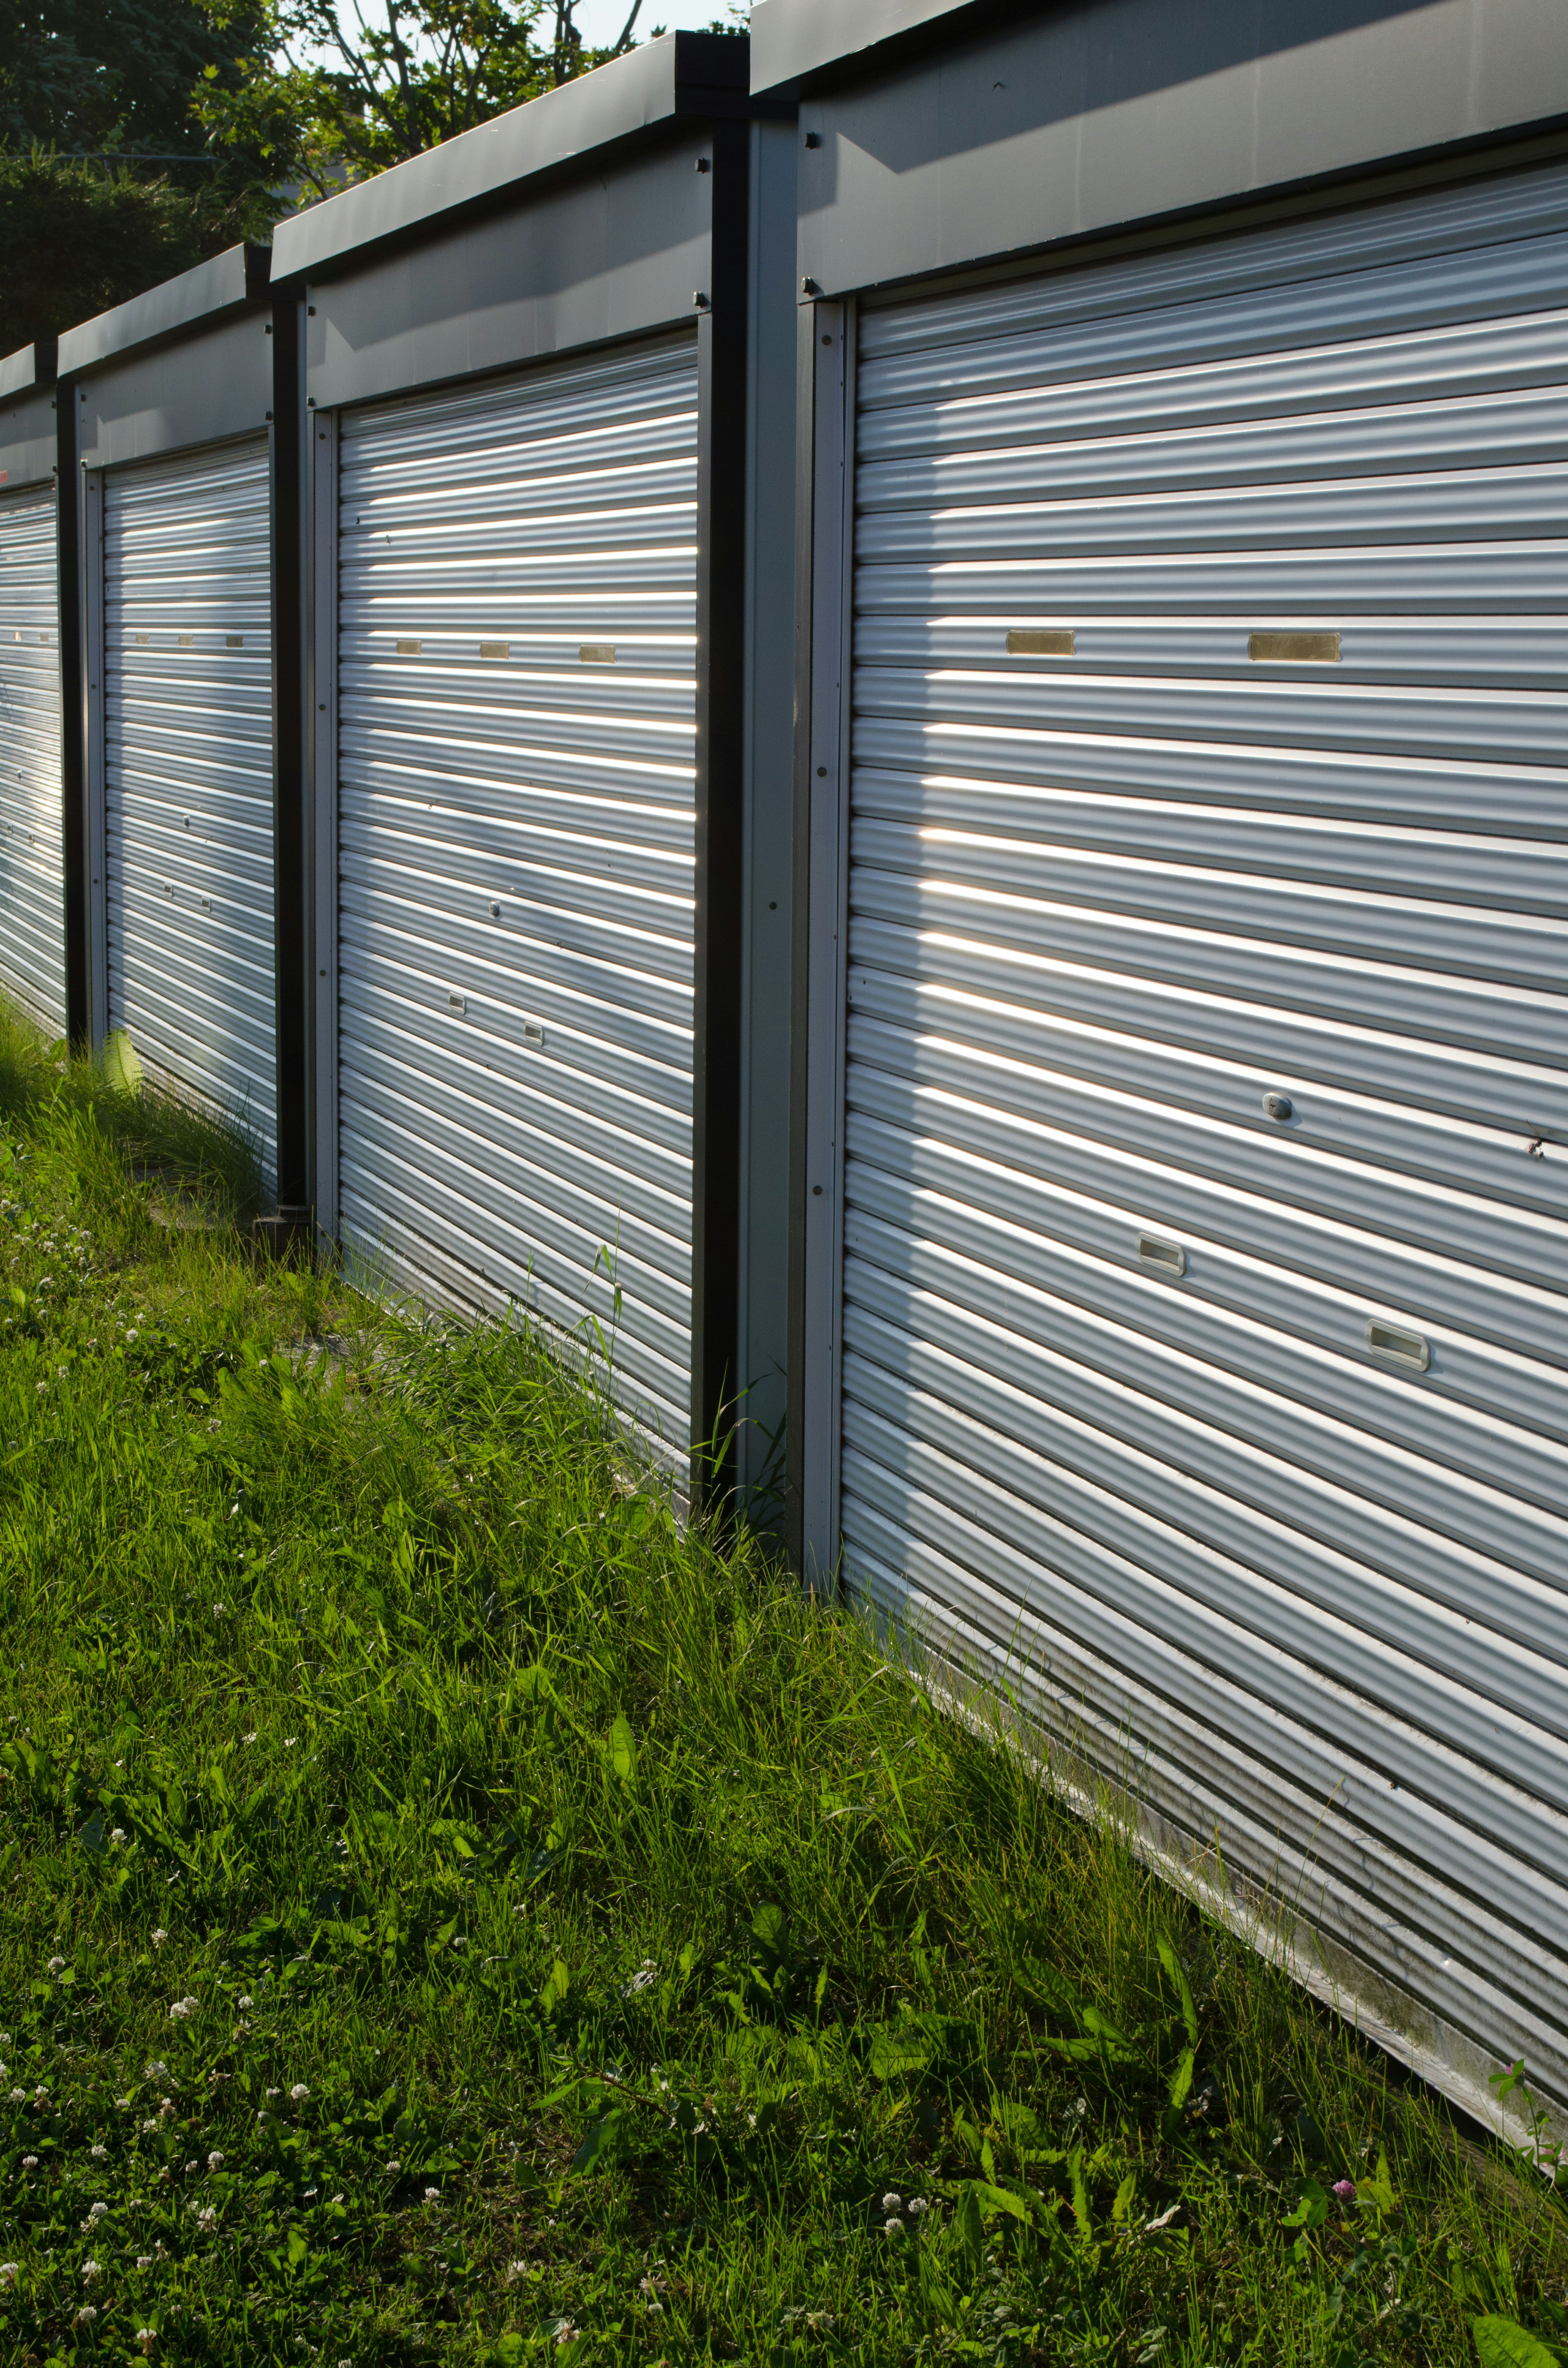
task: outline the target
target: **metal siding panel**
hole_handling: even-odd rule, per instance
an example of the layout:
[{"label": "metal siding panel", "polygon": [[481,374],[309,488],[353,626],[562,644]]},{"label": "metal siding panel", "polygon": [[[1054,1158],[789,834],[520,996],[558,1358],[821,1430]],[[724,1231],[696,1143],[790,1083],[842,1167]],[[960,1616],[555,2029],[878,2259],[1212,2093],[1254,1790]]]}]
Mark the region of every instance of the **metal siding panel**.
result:
[{"label": "metal siding panel", "polygon": [[[915,1621],[950,1663],[1011,1671],[1048,1728],[1118,1782],[1131,1766],[1166,1826],[1261,1884],[1286,1864],[1323,1892],[1324,1930],[1471,2058],[1527,2053],[1545,2091],[1568,2104],[1568,2011],[1542,1933],[1562,1927],[1568,1858],[1568,835],[1557,543],[1568,383],[1557,303],[1568,174],[1562,168],[1342,219],[867,313],[861,345],[846,1083],[841,1526],[850,1582],[883,1614]],[[1326,663],[1252,657],[1256,632],[1337,633]],[[1390,1364],[1369,1324],[1409,1336],[1425,1366]]]},{"label": "metal siding panel", "polygon": [[263,438],[105,473],[103,507],[104,749],[109,1028],[126,1030],[151,1076],[241,1120],[256,1136],[268,1178],[276,1157],[275,937],[273,902],[272,651],[268,446]]},{"label": "metal siding panel", "polygon": [[612,356],[339,416],[337,672],[338,1207],[343,1232],[404,1288],[473,1307],[520,1303],[589,1349],[611,1344],[610,1389],[669,1461],[683,1460],[689,1429],[697,413],[696,340],[687,335]]},{"label": "metal siding panel", "polygon": [[63,810],[56,505],[52,489],[0,498],[0,722],[4,728],[4,751],[0,757],[0,986],[52,1038],[65,1033]]}]

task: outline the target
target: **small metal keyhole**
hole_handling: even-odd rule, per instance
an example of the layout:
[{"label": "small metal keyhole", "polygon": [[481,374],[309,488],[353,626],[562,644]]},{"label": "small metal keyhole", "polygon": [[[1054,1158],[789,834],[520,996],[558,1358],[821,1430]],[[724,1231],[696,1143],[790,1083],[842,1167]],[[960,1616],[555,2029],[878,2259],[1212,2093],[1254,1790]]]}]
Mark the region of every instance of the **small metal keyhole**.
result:
[{"label": "small metal keyhole", "polygon": [[1271,1120],[1283,1123],[1290,1121],[1294,1115],[1293,1102],[1289,1096],[1277,1092],[1268,1092],[1263,1098],[1262,1107],[1265,1112]]}]

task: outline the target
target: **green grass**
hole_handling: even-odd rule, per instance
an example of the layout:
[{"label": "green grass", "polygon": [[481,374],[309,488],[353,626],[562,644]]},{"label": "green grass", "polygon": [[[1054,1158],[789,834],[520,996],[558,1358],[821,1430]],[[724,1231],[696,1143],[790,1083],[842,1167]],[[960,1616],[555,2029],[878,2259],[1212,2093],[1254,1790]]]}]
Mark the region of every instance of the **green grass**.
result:
[{"label": "green grass", "polygon": [[1471,2321],[1493,2312],[1562,2341],[1568,2254],[1558,2202],[1139,1866],[1113,1827],[1068,1815],[1005,1747],[943,1716],[847,1615],[801,1598],[756,1542],[682,1534],[656,1496],[628,1492],[598,1409],[515,1328],[436,1329],[366,1305],[333,1279],[258,1265],[238,1228],[159,1223],[183,1174],[221,1219],[255,1189],[247,1147],[213,1126],[40,1054],[14,1027],[0,1039],[0,2359],[260,2363],[840,2362],[1446,2363],[1472,2358]]}]

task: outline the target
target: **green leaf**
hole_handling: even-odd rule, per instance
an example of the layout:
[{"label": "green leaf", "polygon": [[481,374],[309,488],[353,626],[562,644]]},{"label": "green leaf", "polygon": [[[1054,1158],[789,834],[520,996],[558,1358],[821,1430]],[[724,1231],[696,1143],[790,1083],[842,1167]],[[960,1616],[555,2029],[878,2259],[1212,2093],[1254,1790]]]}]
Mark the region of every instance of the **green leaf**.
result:
[{"label": "green leaf", "polygon": [[1514,2318],[1501,2318],[1494,2313],[1484,2318],[1471,2318],[1471,2333],[1475,2339],[1475,2350],[1481,2356],[1481,2368],[1559,2368],[1559,2359]]},{"label": "green leaf", "polygon": [[1328,2194],[1320,2182],[1314,2180],[1304,2181],[1295,2211],[1284,2216],[1282,2226],[1312,2230],[1322,2226],[1327,2217],[1329,2206]]},{"label": "green leaf", "polygon": [[1498,2315],[1488,2315],[1471,2321],[1471,2332],[1483,2368],[1559,2368],[1556,2355],[1516,2321]]},{"label": "green leaf", "polygon": [[104,1039],[101,1058],[106,1081],[116,1090],[130,1095],[139,1092],[142,1080],[142,1067],[128,1032],[122,1029],[110,1030]]},{"label": "green leaf", "polygon": [[96,1857],[102,1857],[107,1854],[108,1846],[101,1806],[96,1806],[78,1832],[77,1839],[84,1849]]},{"label": "green leaf", "polygon": [[934,2044],[917,2024],[911,2022],[881,2026],[871,2035],[866,2066],[872,2078],[884,2082],[906,2078],[924,2070],[932,2059]]},{"label": "green leaf", "polygon": [[978,2272],[983,2251],[983,2224],[979,2199],[973,2184],[967,2184],[960,2192],[956,2218],[959,2239],[968,2259],[971,2271]]},{"label": "green leaf", "polygon": [[981,2180],[967,2183],[964,2200],[972,2200],[983,2219],[1003,2212],[1029,2226],[1033,2221],[1032,2209],[1028,2199],[1013,2191],[989,2181]]},{"label": "green leaf", "polygon": [[610,2168],[622,2153],[628,2124],[628,2115],[623,2108],[617,2106],[609,2109],[596,2121],[574,2154],[570,2168],[572,2173],[578,2174],[591,2169]]},{"label": "green leaf", "polygon": [[621,1782],[631,1784],[636,1777],[638,1757],[636,1740],[631,1725],[623,1714],[618,1716],[611,1728],[608,1740],[608,1757],[613,1772]]},{"label": "green leaf", "polygon": [[1185,1969],[1174,1946],[1168,1939],[1163,1936],[1156,1941],[1160,1961],[1178,1997],[1189,2047],[1196,2049],[1199,2038],[1199,2021],[1196,2006]]},{"label": "green leaf", "polygon": [[1185,2104],[1191,2089],[1194,2075],[1195,2049],[1189,2046],[1183,2051],[1170,2079],[1167,2092],[1171,2108],[1176,2112]]}]

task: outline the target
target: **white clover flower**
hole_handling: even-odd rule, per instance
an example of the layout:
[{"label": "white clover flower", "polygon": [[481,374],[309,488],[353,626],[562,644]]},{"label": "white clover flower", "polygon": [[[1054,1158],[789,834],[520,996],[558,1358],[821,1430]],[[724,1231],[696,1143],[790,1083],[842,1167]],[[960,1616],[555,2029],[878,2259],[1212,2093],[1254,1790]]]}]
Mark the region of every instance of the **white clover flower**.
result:
[{"label": "white clover flower", "polygon": [[191,2158],[183,2166],[187,2174],[195,2171],[199,2168],[199,2158]]},{"label": "white clover flower", "polygon": [[109,2206],[106,2202],[98,2201],[90,2206],[87,2217],[90,2223],[97,2223],[109,2216]]},{"label": "white clover flower", "polygon": [[902,2207],[902,2199],[898,2193],[888,2191],[881,2199],[884,2214],[899,2211]]},{"label": "white clover flower", "polygon": [[558,2348],[574,2342],[576,2339],[579,2331],[574,2323],[568,2320],[562,2322],[555,2332],[554,2340]]},{"label": "white clover flower", "polygon": [[271,2087],[267,2089],[266,2094],[269,2100],[276,2100],[283,2093],[278,2087]]},{"label": "white clover flower", "polygon": [[289,2093],[290,2100],[297,2103],[304,2101],[310,2098],[311,2092],[305,2083],[298,2082],[290,2087]]},{"label": "white clover flower", "polygon": [[258,1731],[252,1731],[242,1737],[242,1743],[248,1746],[255,1743],[258,1738]]},{"label": "white clover flower", "polygon": [[57,1975],[65,1968],[66,1961],[62,1956],[54,1955],[48,1962],[48,1969],[51,1974]]},{"label": "white clover flower", "polygon": [[128,2096],[115,2099],[116,2107],[121,2109],[131,2109],[133,2100]]},{"label": "white clover flower", "polygon": [[101,2144],[96,2144],[89,2149],[90,2158],[96,2161],[101,2161],[108,2158],[108,2148]]},{"label": "white clover flower", "polygon": [[216,2227],[218,2216],[215,2207],[208,2206],[198,2212],[197,2216],[198,2226],[204,2233],[210,2233]]},{"label": "white clover flower", "polygon": [[[148,2254],[143,2254],[137,2257],[135,2266],[139,2271],[143,2271],[153,2266],[153,2257]],[[139,2330],[139,2339],[142,2334],[147,2330]]]},{"label": "white clover flower", "polygon": [[126,1829],[117,1827],[111,1830],[110,1839],[111,1846],[122,1846],[129,1839]]},{"label": "white clover flower", "polygon": [[137,2330],[136,2340],[144,2354],[151,2354],[156,2339],[153,2328],[144,2327]]},{"label": "white clover flower", "polygon": [[36,2105],[47,2104],[49,2098],[49,2089],[47,2084],[41,2084],[36,2087],[32,2094],[32,2100]]},{"label": "white clover flower", "polygon": [[170,2007],[168,2012],[169,2019],[182,2021],[190,2019],[197,2009],[197,2001],[189,1998],[174,2002]]},{"label": "white clover flower", "polygon": [[928,2199],[916,2197],[910,2200],[907,2208],[910,2216],[917,2218],[929,2211],[930,2207]]},{"label": "white clover flower", "polygon": [[39,2158],[36,2155],[28,2154],[21,2158],[21,2166],[23,2169],[29,2171],[38,2168]]},{"label": "white clover flower", "polygon": [[388,2161],[385,2167],[386,2172],[390,2175],[395,2176],[401,2173],[402,2168],[401,2161],[395,2157]]},{"label": "white clover flower", "polygon": [[516,2285],[527,2273],[527,2262],[521,2260],[516,2260],[508,2263],[506,2271],[506,2283]]},{"label": "white clover flower", "polygon": [[254,1998],[247,1995],[240,1998],[237,2003],[241,2010],[252,2009],[255,2003]]},{"label": "white clover flower", "polygon": [[284,1748],[293,1748],[297,1742],[297,1736],[290,1736],[283,1738]]},{"label": "white clover flower", "polygon": [[224,2159],[222,2152],[219,2150],[210,2151],[207,2160],[207,2167],[210,2173],[214,2173],[222,2169]]},{"label": "white clover flower", "polygon": [[74,2326],[80,2328],[89,2328],[97,2320],[98,2313],[95,2305],[85,2305],[76,2312],[73,2322]]},{"label": "white clover flower", "polygon": [[905,2225],[902,2219],[891,2217],[884,2222],[884,2232],[892,2236],[902,2236],[905,2231]]},{"label": "white clover flower", "polygon": [[[168,2065],[160,2059],[149,2063],[144,2068],[144,2078],[149,2080],[158,2078],[167,2078],[169,2069]],[[156,1941],[167,1938],[166,1934],[153,1934]]]},{"label": "white clover flower", "polygon": [[426,2205],[438,2204],[441,2199],[440,2191],[435,2187],[427,2187],[424,2192],[424,2201]]},{"label": "white clover flower", "polygon": [[8,2093],[8,2101],[18,2106],[27,2102],[27,2092],[19,2087],[14,2087]]},{"label": "white clover flower", "polygon": [[347,2198],[343,2192],[337,2192],[330,2199],[333,2205],[341,2205],[345,2203]]},{"label": "white clover flower", "polygon": [[143,2134],[151,2134],[155,2132],[159,2125],[157,2118],[149,2118],[142,2121],[141,2126]]},{"label": "white clover flower", "polygon": [[0,2263],[0,2289],[9,2290],[15,2286],[17,2277],[19,2265],[13,2261]]},{"label": "white clover flower", "polygon": [[167,1930],[163,1928],[156,1928],[151,1936],[153,1946],[160,1948],[165,1943],[168,1938]]},{"label": "white clover flower", "polygon": [[176,2110],[172,2098],[165,2097],[160,2101],[159,2115],[161,2119],[173,2118]]},{"label": "white clover flower", "polygon": [[101,2274],[101,2266],[96,2260],[88,2259],[82,2263],[81,2273],[84,2282],[90,2283],[96,2281]]}]

